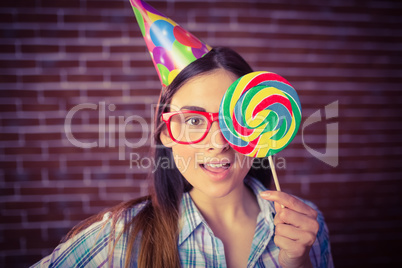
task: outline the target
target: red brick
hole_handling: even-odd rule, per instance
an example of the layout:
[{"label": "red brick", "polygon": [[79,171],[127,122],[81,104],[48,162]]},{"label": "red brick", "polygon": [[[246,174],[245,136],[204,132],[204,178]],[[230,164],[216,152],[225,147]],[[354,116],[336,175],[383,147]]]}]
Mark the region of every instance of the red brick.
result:
[{"label": "red brick", "polygon": [[59,133],[29,133],[25,134],[25,140],[38,140],[42,141],[55,140],[60,140],[61,138],[61,134]]},{"label": "red brick", "polygon": [[157,78],[157,76],[155,74],[141,75],[132,74],[128,75],[122,75],[118,74],[120,75],[112,75],[110,76],[110,80],[113,82],[124,82],[145,81],[149,81],[156,80]]},{"label": "red brick", "polygon": [[36,37],[35,30],[27,29],[13,29],[10,28],[6,29],[0,29],[0,36],[2,36],[2,38],[12,39],[21,38],[32,38]]},{"label": "red brick", "polygon": [[49,45],[43,44],[41,45],[21,45],[21,52],[26,53],[56,53],[60,51],[59,46],[55,45]]},{"label": "red brick", "polygon": [[0,54],[11,54],[15,53],[15,46],[10,44],[0,44]]},{"label": "red brick", "polygon": [[118,167],[116,166],[125,167],[129,168],[130,166],[130,162],[127,158],[128,158],[128,152],[126,152],[127,159],[126,157],[127,160],[109,160],[108,162],[109,166]]},{"label": "red brick", "polygon": [[148,60],[138,61],[140,60],[134,61],[136,60],[132,60],[131,62],[130,60],[130,67],[135,68],[142,67],[140,68],[153,67],[153,63]]},{"label": "red brick", "polygon": [[[112,53],[138,53],[136,52],[142,53],[146,52],[146,51],[143,46],[139,46],[130,45],[126,46],[110,46],[109,50],[111,54]],[[138,65],[138,61],[131,61],[137,64],[136,66],[140,66],[142,65]],[[149,61],[144,61],[144,63],[148,64]]]},{"label": "red brick", "polygon": [[18,202],[14,201],[12,202],[5,202],[4,204],[4,208],[8,210],[24,210],[39,209],[44,207],[46,205],[42,202]]},{"label": "red brick", "polygon": [[32,8],[36,7],[36,3],[34,2],[28,2],[24,0],[14,0],[10,1],[10,0],[8,1],[2,1],[0,6],[3,7],[17,7]]},{"label": "red brick", "polygon": [[198,15],[200,16],[195,16],[195,22],[198,23],[208,23],[212,21],[217,24],[220,23],[226,23],[226,24],[230,23],[231,19],[230,17],[220,16],[212,16]]},{"label": "red brick", "polygon": [[80,65],[79,61],[75,60],[45,60],[47,61],[42,61],[38,62],[38,65],[43,68],[78,68]]},{"label": "red brick", "polygon": [[61,228],[63,227],[57,228],[49,228],[48,231],[48,237],[52,239],[49,240],[54,241],[58,244],[57,240],[58,241],[60,241],[62,237],[63,237],[68,233],[73,226],[71,226],[71,228]]},{"label": "red brick", "polygon": [[4,224],[21,224],[22,222],[22,217],[19,215],[2,215],[1,218],[2,220],[0,221]]},{"label": "red brick", "polygon": [[35,196],[44,195],[55,195],[60,194],[60,189],[51,187],[42,187],[38,188],[28,187],[21,187],[20,191],[21,195],[37,195]]},{"label": "red brick", "polygon": [[51,8],[49,7],[56,8],[81,8],[81,1],[79,0],[60,0],[56,1],[48,0],[41,0],[41,7],[46,8]]},{"label": "red brick", "polygon": [[10,267],[20,267],[18,266],[25,267],[29,267],[33,264],[39,261],[45,256],[49,255],[52,251],[54,247],[53,248],[43,249],[41,251],[43,255],[42,255],[37,252],[35,253],[30,251],[29,253],[21,253],[13,255],[8,255],[4,258],[4,262]]},{"label": "red brick", "polygon": [[75,139],[82,142],[99,142],[99,133],[97,132],[74,132],[74,127],[72,131],[72,132]]},{"label": "red brick", "polygon": [[23,75],[22,78],[22,82],[25,83],[47,83],[56,82],[60,82],[60,75],[58,74],[51,75],[49,74],[45,74],[41,75]]},{"label": "red brick", "polygon": [[14,169],[8,169],[3,171],[4,173],[4,180],[7,182],[11,182],[15,183],[17,182],[34,181],[38,181],[42,180],[42,175],[40,170],[34,170],[30,169],[29,171],[20,172],[16,172],[16,170]]},{"label": "red brick", "polygon": [[79,213],[72,213],[69,215],[68,216],[69,220],[74,221],[78,222],[77,223],[82,221],[94,215],[93,213],[86,213],[83,212]]},{"label": "red brick", "polygon": [[237,22],[241,24],[246,24],[244,23],[253,24],[270,24],[274,21],[271,18],[267,17],[255,17],[249,16],[247,17],[239,16]]},{"label": "red brick", "polygon": [[131,186],[127,186],[123,187],[106,187],[106,193],[112,193],[110,194],[117,193],[129,193],[131,194],[140,193],[140,189],[139,187]]},{"label": "red brick", "polygon": [[18,79],[19,78],[15,75],[2,75],[4,74],[0,75],[0,81],[3,83],[16,83]]},{"label": "red brick", "polygon": [[121,201],[109,200],[90,200],[89,202],[89,206],[92,207],[98,207],[102,209],[102,210],[106,208],[110,208],[115,206],[121,203]]},{"label": "red brick", "polygon": [[113,9],[125,9],[128,7],[126,2],[120,1],[112,1],[114,2],[106,1],[101,1],[91,0],[87,0],[85,8],[89,9],[106,9],[104,10]]},{"label": "red brick", "polygon": [[22,106],[22,110],[25,111],[55,111],[59,110],[59,105],[53,104],[23,104]]},{"label": "red brick", "polygon": [[[45,121],[45,125],[63,125],[65,122],[65,118],[46,118]],[[75,124],[77,121],[75,121],[76,119],[74,120]]]},{"label": "red brick", "polygon": [[79,37],[79,33],[78,30],[63,30],[60,29],[56,30],[41,30],[39,31],[40,37],[47,38],[77,38]]},{"label": "red brick", "polygon": [[57,23],[57,14],[48,14],[30,13],[17,13],[15,22],[30,23]]},{"label": "red brick", "polygon": [[64,17],[64,22],[69,23],[101,23],[103,20],[103,16],[99,15],[80,14],[65,14]]},{"label": "red brick", "polygon": [[0,22],[3,23],[12,23],[13,21],[13,14],[6,13],[2,13],[1,15],[0,13]]},{"label": "red brick", "polygon": [[2,119],[2,125],[5,126],[30,126],[39,125],[39,120],[37,119],[28,119],[14,118],[12,119]]},{"label": "red brick", "polygon": [[84,167],[98,167],[102,166],[102,161],[94,160],[68,160],[66,164],[68,168],[69,167],[75,167],[79,166]]},{"label": "red brick", "polygon": [[45,97],[52,97],[63,98],[76,97],[80,96],[80,90],[75,90],[75,89],[73,90],[47,90],[43,91],[44,98]]},{"label": "red brick", "polygon": [[137,89],[134,89],[130,90],[130,96],[159,96],[161,89],[149,89],[145,90]]},{"label": "red brick", "polygon": [[97,60],[95,61],[88,61],[86,62],[86,66],[89,68],[122,68],[123,66],[123,65],[122,61],[110,61],[112,60],[106,61]]},{"label": "red brick", "polygon": [[0,240],[0,249],[1,251],[10,250],[20,250],[20,240],[15,238],[18,237],[19,239],[19,235],[17,233],[15,237],[11,238],[11,237],[7,235],[9,230],[5,231],[3,231],[4,235],[2,235],[2,240]]},{"label": "red brick", "polygon": [[16,169],[17,167],[17,163],[12,161],[0,161],[0,168],[5,169]]},{"label": "red brick", "polygon": [[4,153],[10,155],[18,155],[35,154],[41,154],[42,152],[41,148],[29,147],[23,147],[19,148],[17,147],[11,148],[13,147],[8,147],[4,149]]},{"label": "red brick", "polygon": [[65,48],[66,52],[69,53],[101,53],[103,50],[102,46],[88,45],[66,45]]},{"label": "red brick", "polygon": [[[92,171],[91,174],[91,179],[96,180],[112,180],[125,179],[126,177],[126,173],[123,172],[119,173],[110,172],[106,173],[97,171]],[[141,179],[144,178],[140,176],[140,174],[136,174],[136,180],[137,179]],[[138,178],[137,176],[138,175]]]},{"label": "red brick", "polygon": [[17,108],[15,104],[3,104],[1,105],[0,106],[0,112],[16,112],[17,110]]},{"label": "red brick", "polygon": [[0,61],[0,68],[7,68],[5,69],[12,68],[35,68],[36,66],[36,62],[32,60],[4,60]]},{"label": "red brick", "polygon": [[48,208],[50,212],[62,212],[62,214],[65,209],[72,209],[70,208],[78,209],[76,208],[80,209],[83,207],[83,203],[80,201],[53,201],[47,203],[47,208]]},{"label": "red brick", "polygon": [[62,214],[59,214],[55,213],[43,214],[27,215],[27,221],[31,223],[32,222],[48,222],[61,221],[65,220],[66,217],[65,216],[61,211],[57,211]]},{"label": "red brick", "polygon": [[4,90],[0,90],[0,97],[3,98],[22,98],[20,97],[26,98],[24,97],[31,98],[36,98],[38,94],[38,92],[34,90],[10,90],[2,89]]},{"label": "red brick", "polygon": [[[88,90],[87,95],[87,96],[92,97],[118,97],[123,95],[123,93],[121,89],[110,89],[108,90]],[[108,105],[107,103],[106,105]],[[106,109],[108,109],[107,107]]]},{"label": "red brick", "polygon": [[15,193],[15,189],[12,187],[1,187],[0,190],[0,196],[14,195]]},{"label": "red brick", "polygon": [[114,30],[86,30],[85,32],[85,36],[89,38],[118,38],[122,37],[122,31],[120,30],[116,29]]},{"label": "red brick", "polygon": [[88,81],[97,82],[102,82],[103,80],[103,75],[88,75],[82,74],[84,75],[67,75],[67,80],[70,82],[84,82]]},{"label": "red brick", "polygon": [[[78,154],[85,152],[85,149],[71,146],[72,147],[52,147],[48,148],[48,153],[51,154],[61,155],[68,154],[75,154],[80,153]],[[76,138],[77,138],[75,134],[74,136]]]},{"label": "red brick", "polygon": [[27,160],[23,161],[23,167],[28,169],[31,168],[38,168],[36,169],[45,168],[60,168],[60,165],[58,161],[49,160],[45,161],[36,161]]},{"label": "red brick", "polygon": [[59,170],[53,169],[54,170],[49,170],[48,175],[49,180],[55,181],[59,181],[63,180],[68,181],[82,181],[84,176],[82,172],[63,172]]},{"label": "red brick", "polygon": [[[42,237],[43,236],[36,235],[38,236],[34,236],[28,237],[28,239],[26,241],[26,247],[30,249],[30,250],[39,249],[46,247],[50,244],[49,241],[44,240]],[[55,247],[57,246],[57,242],[56,245],[55,243],[53,247]]]},{"label": "red brick", "polygon": [[96,187],[65,187],[60,190],[60,192],[63,194],[93,194],[97,195],[99,193],[99,189]]}]

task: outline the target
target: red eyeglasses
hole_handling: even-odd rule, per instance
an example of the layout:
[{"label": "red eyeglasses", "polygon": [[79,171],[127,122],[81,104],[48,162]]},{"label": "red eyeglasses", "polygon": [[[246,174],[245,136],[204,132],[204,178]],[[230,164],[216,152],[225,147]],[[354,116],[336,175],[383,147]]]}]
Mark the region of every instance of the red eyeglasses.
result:
[{"label": "red eyeglasses", "polygon": [[179,111],[163,113],[161,117],[162,121],[166,123],[168,132],[171,139],[177,143],[182,144],[194,144],[199,142],[205,138],[209,131],[211,126],[214,121],[218,121],[219,113],[213,113],[197,111],[183,110],[185,111]]}]

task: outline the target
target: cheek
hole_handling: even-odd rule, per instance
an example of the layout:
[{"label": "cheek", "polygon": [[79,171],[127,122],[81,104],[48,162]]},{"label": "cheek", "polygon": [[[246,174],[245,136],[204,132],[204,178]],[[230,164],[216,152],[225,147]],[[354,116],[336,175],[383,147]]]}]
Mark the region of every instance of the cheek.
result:
[{"label": "cheek", "polygon": [[182,174],[184,174],[188,169],[190,167],[194,166],[193,161],[194,163],[195,152],[190,148],[192,147],[185,145],[177,144],[172,147],[173,157],[174,155],[174,161],[177,167]]},{"label": "cheek", "polygon": [[245,174],[247,174],[253,163],[254,158],[242,155],[243,154],[236,153],[235,158],[236,159],[235,164],[237,169],[241,169],[240,170],[245,172]]}]

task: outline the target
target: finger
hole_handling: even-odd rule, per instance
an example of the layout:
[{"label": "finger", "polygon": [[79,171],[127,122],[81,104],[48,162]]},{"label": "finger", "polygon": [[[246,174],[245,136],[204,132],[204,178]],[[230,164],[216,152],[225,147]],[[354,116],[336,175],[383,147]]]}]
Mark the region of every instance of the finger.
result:
[{"label": "finger", "polygon": [[276,202],[274,202],[275,209],[276,213],[280,213],[281,211],[284,207],[282,207],[282,205]]},{"label": "finger", "polygon": [[287,253],[285,254],[291,258],[298,258],[304,255],[308,249],[303,245],[295,241],[283,236],[276,235],[274,238],[274,242],[278,248],[279,246],[279,248]]},{"label": "finger", "polygon": [[304,202],[293,196],[283,192],[273,191],[265,191],[260,193],[261,197],[267,200],[273,201],[285,206],[285,207],[310,216],[316,218],[317,216],[317,212],[312,208],[308,205],[304,203]]},{"label": "finger", "polygon": [[295,227],[291,225],[284,224],[280,224],[275,226],[275,235],[287,238],[291,240],[296,241],[303,245],[308,246],[312,246],[316,239],[316,234],[309,231],[305,231],[301,229]]},{"label": "finger", "polygon": [[309,216],[287,208],[283,208],[280,212],[276,214],[274,220],[274,224],[277,223],[277,224],[284,223],[291,225],[297,228],[299,228],[305,231],[308,231],[315,234],[318,232],[319,226],[319,225],[316,219]]}]

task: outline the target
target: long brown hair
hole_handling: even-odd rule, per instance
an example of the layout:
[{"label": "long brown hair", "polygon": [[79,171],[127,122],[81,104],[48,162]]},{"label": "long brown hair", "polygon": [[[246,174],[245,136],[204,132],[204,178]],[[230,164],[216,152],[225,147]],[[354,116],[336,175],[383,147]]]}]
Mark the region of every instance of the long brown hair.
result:
[{"label": "long brown hair", "polygon": [[[218,47],[213,49],[203,57],[195,61],[182,70],[169,86],[162,89],[155,115],[155,128],[154,135],[155,147],[153,151],[154,163],[159,163],[151,177],[150,195],[142,198],[126,202],[88,219],[73,228],[64,239],[64,241],[72,237],[93,223],[102,219],[104,213],[111,212],[113,221],[110,239],[110,254],[116,242],[115,235],[116,223],[125,213],[138,204],[145,202],[145,206],[141,210],[133,219],[126,223],[123,233],[128,237],[125,267],[130,267],[137,257],[132,254],[136,239],[140,239],[140,247],[137,261],[138,267],[180,267],[180,260],[178,252],[177,243],[179,232],[180,203],[184,193],[189,191],[192,187],[184,178],[175,165],[171,149],[163,146],[160,139],[160,135],[165,126],[160,119],[162,113],[166,112],[173,96],[190,78],[221,68],[226,70],[240,77],[253,71],[239,54],[228,48]],[[249,172],[249,175],[259,179],[267,188],[270,182],[270,173],[265,167],[269,165],[260,160],[255,162]],[[162,167],[173,167],[171,168],[160,168]]]}]

